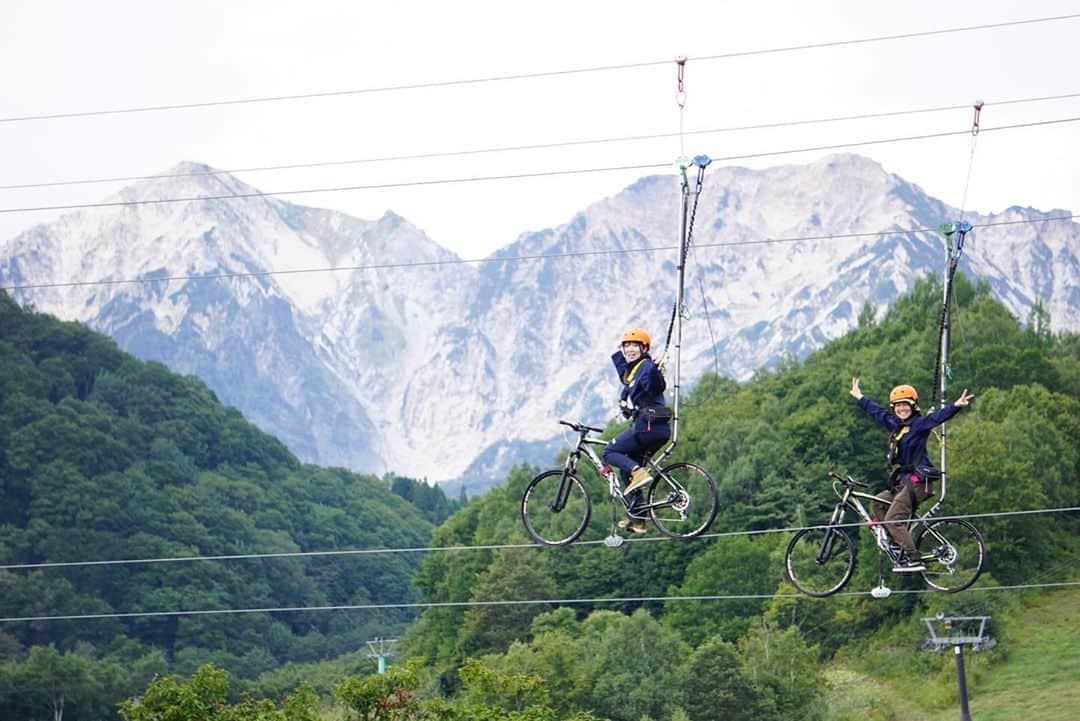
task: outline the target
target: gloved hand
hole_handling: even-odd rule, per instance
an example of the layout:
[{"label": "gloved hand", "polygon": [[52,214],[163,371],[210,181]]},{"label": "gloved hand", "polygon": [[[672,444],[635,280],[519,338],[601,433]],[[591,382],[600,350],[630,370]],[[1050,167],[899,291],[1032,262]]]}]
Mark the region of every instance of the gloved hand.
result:
[{"label": "gloved hand", "polygon": [[632,404],[625,400],[620,400],[619,404],[621,413],[624,418],[629,419],[633,416],[634,411],[633,410]]}]

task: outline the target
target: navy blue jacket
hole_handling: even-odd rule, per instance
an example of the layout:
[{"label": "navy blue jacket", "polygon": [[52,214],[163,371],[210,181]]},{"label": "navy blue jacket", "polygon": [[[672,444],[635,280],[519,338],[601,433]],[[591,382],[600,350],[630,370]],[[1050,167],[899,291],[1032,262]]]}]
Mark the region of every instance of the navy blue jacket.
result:
[{"label": "navy blue jacket", "polygon": [[[666,382],[661,372],[650,356],[646,352],[639,360],[640,366],[627,386],[628,393],[627,397],[636,412],[649,407],[665,406],[664,393],[666,386]],[[631,371],[631,366],[626,360],[621,351],[616,351],[612,356],[612,360],[622,382],[627,385],[627,374]],[[646,419],[638,415],[635,425],[635,430],[644,430],[648,425]]]},{"label": "navy blue jacket", "polygon": [[[911,466],[916,468],[933,467],[926,450],[929,435],[933,428],[947,421],[959,412],[961,408],[951,403],[926,416],[915,414],[906,422],[910,429],[901,437],[895,464],[901,466]],[[905,425],[896,415],[864,396],[857,401],[860,408],[892,433]]]}]

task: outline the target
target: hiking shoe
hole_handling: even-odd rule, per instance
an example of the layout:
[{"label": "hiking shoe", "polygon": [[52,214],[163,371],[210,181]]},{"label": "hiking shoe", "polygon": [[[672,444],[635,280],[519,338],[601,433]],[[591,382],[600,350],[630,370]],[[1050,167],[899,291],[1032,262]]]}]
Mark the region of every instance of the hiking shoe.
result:
[{"label": "hiking shoe", "polygon": [[624,490],[624,495],[631,493],[651,483],[653,479],[646,468],[639,467],[631,472],[630,482]]},{"label": "hiking shoe", "polygon": [[925,567],[921,560],[911,559],[902,554],[899,560],[893,567],[893,572],[900,573],[912,573],[924,571]]},{"label": "hiking shoe", "polygon": [[618,524],[619,528],[625,530],[638,534],[643,534],[647,532],[647,523],[643,520],[622,519]]}]

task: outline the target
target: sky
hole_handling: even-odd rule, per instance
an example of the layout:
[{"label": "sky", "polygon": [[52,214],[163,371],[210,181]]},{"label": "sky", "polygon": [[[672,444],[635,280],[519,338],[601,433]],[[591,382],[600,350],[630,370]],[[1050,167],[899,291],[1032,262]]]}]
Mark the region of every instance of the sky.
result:
[{"label": "sky", "polygon": [[[563,2],[380,2],[168,0],[35,0],[0,4],[0,186],[153,175],[188,159],[226,170],[297,164],[339,163],[315,168],[236,172],[246,182],[265,192],[372,185],[396,187],[281,196],[292,201],[375,220],[389,209],[411,221],[436,242],[466,258],[482,258],[526,233],[568,222],[578,211],[651,173],[674,173],[679,157],[706,154],[725,164],[757,168],[813,162],[827,151],[781,152],[824,145],[949,132],[956,136],[850,148],[952,205],[986,213],[1017,204],[1047,210],[1080,210],[1080,121],[994,132],[998,126],[1080,117],[1080,97],[1010,104],[1001,102],[1080,93],[1080,18],[952,34],[768,53],[749,52],[1080,13],[1080,1],[912,0],[899,4],[858,1]],[[62,211],[8,212],[14,209],[98,202],[128,183],[111,182],[0,189],[0,243]],[[52,119],[12,120],[32,116],[375,89],[328,97]],[[698,131],[950,106],[956,110],[731,132]],[[973,102],[986,102],[972,153]],[[685,56],[683,110],[677,102],[677,63]],[[650,164],[665,166],[654,170],[562,172]],[[652,140],[581,143],[655,134]],[[538,149],[489,152],[500,148],[562,144]],[[503,180],[465,179],[517,175]]]}]

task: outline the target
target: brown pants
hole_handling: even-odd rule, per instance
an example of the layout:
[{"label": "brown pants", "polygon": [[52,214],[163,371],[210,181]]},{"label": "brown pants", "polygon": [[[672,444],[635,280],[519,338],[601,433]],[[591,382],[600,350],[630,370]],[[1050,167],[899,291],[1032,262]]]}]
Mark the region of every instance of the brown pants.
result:
[{"label": "brown pants", "polygon": [[[914,485],[914,496],[915,502],[913,507],[911,500],[911,495],[906,484],[898,487],[895,493],[885,490],[876,495],[877,501],[871,503],[876,518],[882,518],[886,521],[900,521],[910,519],[918,505],[931,495],[924,484]],[[886,530],[895,542],[912,558],[917,552],[910,532],[905,523],[891,523],[885,525]]]}]

